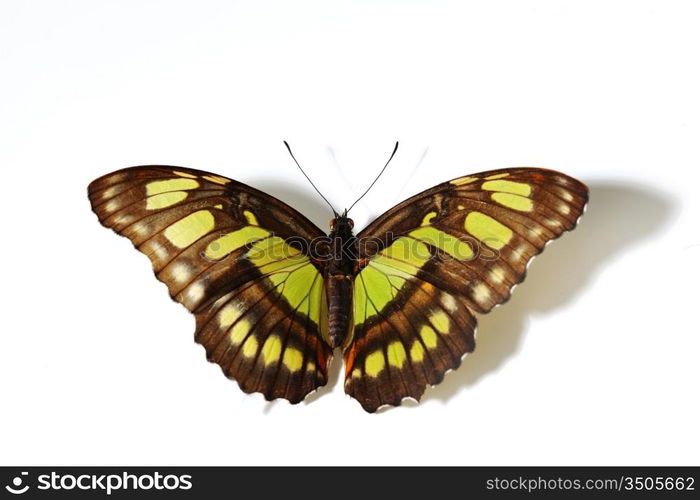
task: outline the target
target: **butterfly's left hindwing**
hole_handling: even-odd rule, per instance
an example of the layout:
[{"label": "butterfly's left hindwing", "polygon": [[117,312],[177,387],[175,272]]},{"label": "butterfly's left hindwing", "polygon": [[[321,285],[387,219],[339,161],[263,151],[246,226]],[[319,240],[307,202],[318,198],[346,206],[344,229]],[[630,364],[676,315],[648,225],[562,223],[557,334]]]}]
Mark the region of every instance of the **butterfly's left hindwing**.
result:
[{"label": "butterfly's left hindwing", "polygon": [[[375,278],[359,277],[355,284],[355,313],[356,323],[353,340],[344,354],[346,363],[345,391],[358,400],[366,411],[373,412],[383,405],[399,405],[404,397],[418,400],[427,386],[440,383],[447,371],[458,367],[464,354],[473,351],[476,320],[466,301],[461,297],[444,292],[428,282],[415,280],[405,275],[401,267],[382,266]],[[392,296],[389,302],[383,294]]]},{"label": "butterfly's left hindwing", "polygon": [[325,235],[304,217],[277,199],[238,182],[206,172],[176,167],[148,166],[121,170],[95,180],[89,187],[89,196],[93,209],[102,224],[129,238],[137,248],[151,259],[157,278],[166,284],[172,297],[194,313],[197,321],[196,340],[205,347],[208,359],[219,364],[226,375],[237,380],[245,392],[262,392],[269,399],[281,397],[296,403],[327,380],[327,366],[332,352],[327,342],[325,297],[321,267],[307,256],[308,243]]},{"label": "butterfly's left hindwing", "polygon": [[358,234],[358,271],[354,283],[354,330],[345,350],[346,370],[345,390],[371,412],[383,405],[398,405],[403,398],[420,398],[427,386],[440,382],[446,371],[458,367],[463,356],[474,349],[475,313],[485,313],[509,298],[512,288],[524,279],[527,265],[551,240],[574,228],[587,202],[588,190],[582,183],[561,173],[542,169],[516,168],[481,173],[440,184],[401,203],[380,217]]}]

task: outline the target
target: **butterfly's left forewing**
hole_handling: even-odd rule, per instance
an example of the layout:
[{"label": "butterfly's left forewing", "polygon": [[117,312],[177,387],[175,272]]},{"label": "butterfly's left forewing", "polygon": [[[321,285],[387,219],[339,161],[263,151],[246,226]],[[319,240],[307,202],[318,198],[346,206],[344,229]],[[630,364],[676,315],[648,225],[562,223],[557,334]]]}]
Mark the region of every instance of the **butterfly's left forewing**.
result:
[{"label": "butterfly's left forewing", "polygon": [[438,384],[448,370],[457,368],[463,356],[474,349],[475,313],[485,313],[509,298],[512,288],[524,279],[527,264],[549,241],[574,228],[586,204],[588,193],[584,184],[563,174],[543,169],[515,168],[481,173],[444,183],[406,200],[377,219],[358,235],[358,263],[360,268],[354,282],[354,331],[345,348],[346,372],[345,390],[371,412],[383,405],[397,405],[406,397],[419,399],[427,385]]},{"label": "butterfly's left forewing", "polygon": [[194,313],[197,321],[196,340],[205,347],[208,359],[219,364],[226,375],[236,380],[245,392],[262,392],[267,399],[284,398],[296,403],[327,380],[327,366],[332,352],[327,342],[325,294],[320,263],[311,261],[307,254],[309,242],[325,236],[312,223],[282,202],[248,186],[211,173],[175,167],[149,166],[121,170],[95,180],[89,187],[89,196],[93,209],[102,224],[129,238],[137,248],[151,259],[157,278],[166,284],[172,297]]}]

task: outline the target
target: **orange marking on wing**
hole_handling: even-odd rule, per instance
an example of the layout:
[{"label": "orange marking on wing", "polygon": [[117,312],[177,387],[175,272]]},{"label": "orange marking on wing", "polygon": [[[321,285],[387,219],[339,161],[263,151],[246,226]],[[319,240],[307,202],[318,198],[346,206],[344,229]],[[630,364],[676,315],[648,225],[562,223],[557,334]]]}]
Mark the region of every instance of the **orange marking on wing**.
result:
[{"label": "orange marking on wing", "polygon": [[345,376],[348,377],[354,365],[354,361],[356,354],[356,349],[354,344],[350,349],[347,360],[346,365]]}]

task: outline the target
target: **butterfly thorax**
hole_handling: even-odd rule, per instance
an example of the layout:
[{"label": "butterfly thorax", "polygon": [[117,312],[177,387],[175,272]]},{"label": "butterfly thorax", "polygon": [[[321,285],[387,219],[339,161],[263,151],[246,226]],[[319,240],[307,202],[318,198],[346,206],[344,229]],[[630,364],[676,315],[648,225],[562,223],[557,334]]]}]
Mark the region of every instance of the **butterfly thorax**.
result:
[{"label": "butterfly thorax", "polygon": [[353,232],[353,221],[343,214],[331,220],[331,232],[329,236],[331,243],[331,251],[325,275],[329,315],[328,317],[329,335],[334,348],[342,345],[348,336],[352,321],[352,294],[357,242]]}]

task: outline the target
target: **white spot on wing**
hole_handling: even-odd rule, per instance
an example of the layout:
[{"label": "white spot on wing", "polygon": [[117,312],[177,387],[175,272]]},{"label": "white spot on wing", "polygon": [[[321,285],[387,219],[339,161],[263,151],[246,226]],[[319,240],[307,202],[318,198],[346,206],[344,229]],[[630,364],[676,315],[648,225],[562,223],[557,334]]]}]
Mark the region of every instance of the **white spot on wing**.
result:
[{"label": "white spot on wing", "polygon": [[491,297],[491,292],[488,286],[484,283],[480,283],[473,288],[473,296],[476,302],[483,304],[489,301]]},{"label": "white spot on wing", "polygon": [[541,227],[539,226],[531,226],[529,229],[531,236],[532,234],[535,238],[539,238],[543,235],[543,231]]},{"label": "white spot on wing", "polygon": [[109,212],[113,212],[117,210],[119,206],[119,204],[116,200],[112,200],[108,202],[107,202],[105,206],[105,210]]},{"label": "white spot on wing", "polygon": [[138,235],[140,236],[144,236],[148,234],[149,230],[149,229],[148,225],[142,222],[137,222],[133,227],[134,232]]},{"label": "white spot on wing", "polygon": [[452,295],[443,292],[441,295],[441,303],[448,311],[452,313],[456,312],[458,306],[456,301]]},{"label": "white spot on wing", "polygon": [[158,244],[155,244],[153,248],[153,254],[160,260],[165,260],[168,256],[168,251],[166,247],[162,245]]},{"label": "white spot on wing", "polygon": [[203,284],[199,283],[194,283],[187,288],[187,297],[190,302],[195,303],[201,300],[204,295],[205,289]]},{"label": "white spot on wing", "polygon": [[183,263],[175,264],[171,272],[172,275],[175,281],[179,283],[184,283],[190,278],[191,274],[190,267]]},{"label": "white spot on wing", "polygon": [[106,199],[111,198],[116,195],[117,191],[117,188],[113,186],[105,190],[102,194],[102,198],[106,200]]},{"label": "white spot on wing", "polygon": [[531,254],[531,247],[524,243],[517,248],[516,252],[523,258],[525,258],[530,252]]},{"label": "white spot on wing", "polygon": [[134,221],[135,219],[134,215],[130,214],[119,214],[115,219],[115,224],[120,225],[127,225]]},{"label": "white spot on wing", "polygon": [[492,281],[496,284],[502,284],[505,280],[506,275],[504,270],[503,268],[499,266],[495,266],[491,271],[491,277]]}]

